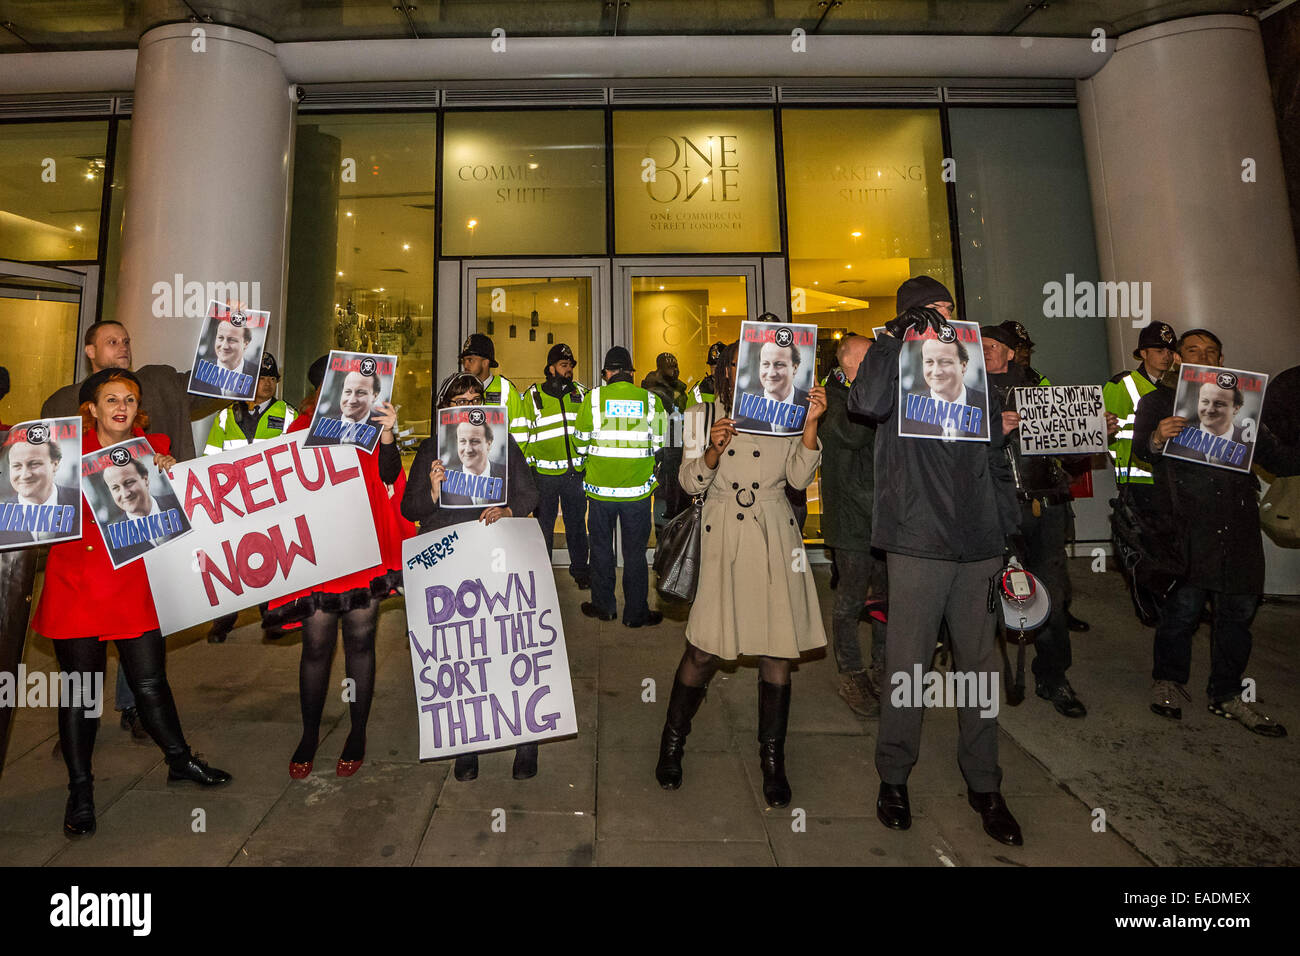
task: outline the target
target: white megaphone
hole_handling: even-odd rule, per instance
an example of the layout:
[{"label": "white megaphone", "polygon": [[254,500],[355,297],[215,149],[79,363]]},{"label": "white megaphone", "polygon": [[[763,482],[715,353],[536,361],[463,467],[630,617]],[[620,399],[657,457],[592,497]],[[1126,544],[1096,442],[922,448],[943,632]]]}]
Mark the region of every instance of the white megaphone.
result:
[{"label": "white megaphone", "polygon": [[1002,608],[1007,640],[1019,644],[1032,643],[1035,631],[1046,623],[1051,613],[1052,605],[1047,589],[1038,578],[1023,569],[1017,558],[1012,557],[997,579],[997,588]]}]

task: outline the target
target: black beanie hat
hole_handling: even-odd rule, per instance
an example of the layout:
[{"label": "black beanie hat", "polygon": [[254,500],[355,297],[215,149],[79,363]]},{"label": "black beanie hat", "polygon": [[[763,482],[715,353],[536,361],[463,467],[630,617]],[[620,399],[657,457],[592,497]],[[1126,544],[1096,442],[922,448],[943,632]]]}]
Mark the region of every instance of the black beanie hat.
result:
[{"label": "black beanie hat", "polygon": [[900,315],[910,308],[927,306],[932,303],[941,302],[955,303],[955,299],[944,285],[931,277],[922,275],[908,279],[898,289],[896,295],[896,315]]},{"label": "black beanie hat", "polygon": [[311,364],[308,370],[307,375],[308,380],[313,389],[319,389],[322,385],[329,356],[327,354],[321,356]]}]

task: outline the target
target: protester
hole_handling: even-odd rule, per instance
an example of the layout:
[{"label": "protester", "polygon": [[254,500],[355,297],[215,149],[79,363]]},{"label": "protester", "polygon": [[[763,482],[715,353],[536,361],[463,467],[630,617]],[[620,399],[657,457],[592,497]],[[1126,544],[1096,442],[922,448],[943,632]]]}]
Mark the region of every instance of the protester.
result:
[{"label": "protester", "polygon": [[518,389],[509,379],[490,370],[500,367],[495,358],[495,347],[490,337],[481,333],[471,333],[464,342],[460,355],[461,370],[475,376],[483,386],[484,392],[483,404],[507,406],[510,436],[523,448],[528,444],[528,417]]},{"label": "protester", "polygon": [[[375,637],[380,601],[401,585],[401,528],[387,489],[402,476],[402,463],[395,439],[397,413],[391,402],[375,402],[372,419],[382,430],[374,451],[356,450],[376,530],[380,564],[271,601],[263,623],[268,628],[294,623],[302,625],[302,650],[299,679],[303,734],[289,764],[289,777],[302,780],[312,772],[337,635],[342,631],[346,676],[353,681],[354,696],[349,702],[351,728],[336,767],[336,776],[354,776],[364,761],[367,725],[375,681]],[[320,390],[319,383],[308,406],[287,431],[294,432],[308,429]],[[322,375],[326,362],[318,360]]]},{"label": "protester", "polygon": [[822,536],[826,547],[833,550],[838,579],[832,613],[834,658],[840,675],[839,694],[853,711],[864,717],[879,716],[885,645],[885,623],[872,616],[870,670],[864,665],[858,635],[859,623],[869,594],[878,602],[886,597],[884,560],[871,551],[875,423],[846,409],[849,391],[872,342],[867,338],[851,333],[840,340],[837,350],[838,365],[825,382],[826,408],[818,431],[823,447],[820,482]]},{"label": "protester", "polygon": [[813,480],[821,455],[817,422],[826,409],[825,390],[819,386],[811,390],[802,435],[761,436],[738,432],[732,415],[738,343],[731,344],[720,357],[720,400],[691,408],[686,426],[686,454],[678,477],[688,494],[706,494],[702,515],[699,581],[686,630],[687,646],[675,673],[655,776],[663,789],[677,789],[682,783],[682,757],[691,722],[721,661],[746,656],[759,656],[758,711],[759,758],[765,799],[771,807],[786,807],[792,797],[783,757],[791,697],[791,664],[805,652],[826,645],[814,579],[801,557],[803,544],[783,488],[788,483],[805,489]]},{"label": "protester", "polygon": [[523,405],[529,421],[525,454],[533,473],[539,497],[536,511],[549,554],[553,552],[556,518],[562,507],[565,535],[569,556],[569,573],[580,590],[590,589],[586,520],[587,500],[582,486],[584,461],[577,451],[574,433],[578,414],[588,390],[573,380],[575,365],[573,353],[567,344],[557,343],[548,351],[544,383],[532,385],[523,395]]},{"label": "protester", "polygon": [[[987,443],[898,436],[898,358],[906,331],[936,331],[953,316],[954,298],[940,282],[922,275],[903,282],[896,296],[897,317],[886,324],[887,333],[871,348],[849,394],[848,409],[877,421],[872,545],[886,552],[890,590],[885,671],[891,681],[923,671],[931,658],[941,622],[946,621],[950,634],[954,668],[973,674],[998,672],[994,615],[989,596],[992,578],[1002,570],[1006,538],[1017,530],[1019,516],[999,428],[991,428]],[[969,700],[958,709],[958,761],[968,786],[968,803],[980,814],[986,833],[1001,843],[1020,846],[1023,837],[1000,792],[996,717]],[[906,781],[918,757],[923,708],[901,705],[892,694],[888,705],[882,702],[875,763],[882,780],[877,803],[878,817],[886,827],[903,830],[912,824]],[[990,419],[1000,422],[1001,404],[996,395],[988,396]]]},{"label": "protester", "polygon": [[[255,395],[251,401],[235,403],[219,412],[209,433],[204,451],[204,455],[213,455],[278,437],[291,427],[298,415],[284,400],[275,398],[281,378],[276,358],[269,352],[263,352]],[[236,623],[238,613],[230,613],[214,621],[207,637],[208,643],[223,643]],[[279,629],[267,633],[267,637],[279,637]],[[260,609],[264,618],[267,606],[263,604]]]},{"label": "protester", "polygon": [[588,498],[588,530],[590,539],[592,601],[580,604],[583,615],[607,622],[618,617],[615,593],[616,564],[614,543],[616,530],[621,527],[624,560],[623,581],[624,608],[622,620],[626,627],[656,626],[662,621],[662,612],[648,608],[648,567],[645,557],[652,521],[650,495],[655,490],[654,461],[665,440],[666,414],[653,394],[632,384],[633,363],[628,349],[616,346],[607,351],[602,371],[603,383],[589,391],[579,411],[576,427],[577,449],[585,464],[584,489]]},{"label": "protester", "polygon": [[[1163,517],[1177,539],[1173,544],[1185,567],[1179,584],[1162,605],[1154,635],[1151,710],[1159,716],[1181,720],[1181,700],[1191,700],[1185,686],[1190,676],[1192,639],[1198,629],[1207,599],[1212,609],[1210,649],[1211,665],[1207,684],[1208,708],[1215,715],[1239,721],[1244,727],[1266,737],[1285,737],[1285,728],[1243,695],[1243,680],[1252,648],[1251,624],[1264,586],[1264,557],[1259,524],[1258,481],[1252,473],[1216,467],[1164,454],[1167,442],[1193,423],[1173,414],[1175,389],[1162,383],[1139,402],[1134,427],[1134,450],[1155,462],[1153,491],[1143,506]],[[1254,460],[1277,476],[1300,475],[1300,446],[1281,444],[1268,427],[1262,423],[1257,427]],[[1224,361],[1220,339],[1207,329],[1185,331],[1178,341],[1178,355],[1183,363],[1221,367]]]},{"label": "protester", "polygon": [[[501,518],[528,516],[538,505],[538,493],[524,453],[511,435],[502,436],[509,444],[506,475],[507,501],[505,505],[486,506],[479,509],[442,507],[441,485],[446,476],[446,468],[438,453],[438,440],[436,435],[422,441],[413,462],[401,504],[402,514],[407,520],[418,523],[421,534],[455,524],[478,520],[489,526]],[[483,384],[471,373],[458,373],[443,385],[439,409],[484,404]],[[516,749],[512,775],[518,781],[536,776],[538,769],[538,745],[534,742],[519,745]],[[472,753],[457,756],[453,770],[454,777],[461,782],[476,779],[478,772],[478,754]]]},{"label": "protester", "polygon": [[716,380],[716,367],[721,353],[725,346],[723,342],[719,341],[712,344],[707,351],[706,364],[711,371],[688,392],[684,408],[688,409],[696,404],[713,402],[716,398],[717,391]]},{"label": "protester", "polygon": [[1028,367],[1014,362],[1018,339],[1003,326],[985,326],[981,331],[989,389],[996,392],[1004,409],[1001,424],[1020,510],[1019,532],[1023,540],[1021,558],[1024,568],[1040,580],[1047,589],[1053,607],[1047,625],[1035,636],[1033,669],[1037,695],[1053,704],[1058,713],[1071,718],[1083,718],[1087,712],[1065,676],[1072,659],[1067,615],[1069,576],[1066,548],[1069,519],[1070,479],[1059,461],[1051,455],[1021,455],[1019,441],[1020,416],[1017,410],[1014,388],[1040,385],[1046,379]]},{"label": "protester", "polygon": [[[106,640],[114,642],[143,727],[165,755],[169,781],[189,780],[209,786],[227,783],[232,777],[193,754],[186,742],[165,671],[165,640],[160,631],[144,563],[134,562],[114,570],[88,503],[82,502],[82,540],[53,545],[48,554],[44,586],[31,629],[53,640],[61,672],[99,675],[100,684],[106,664]],[[136,436],[145,436],[156,453],[151,467],[167,471],[175,462],[167,435],[144,433],[151,421],[143,408],[145,393],[138,377],[125,368],[105,368],[91,376],[78,387],[83,425],[82,451],[86,454]],[[71,838],[92,834],[96,828],[93,795],[92,753],[99,719],[90,715],[94,702],[60,701],[58,718],[62,754],[68,770],[70,794],[65,813],[64,833]]]}]

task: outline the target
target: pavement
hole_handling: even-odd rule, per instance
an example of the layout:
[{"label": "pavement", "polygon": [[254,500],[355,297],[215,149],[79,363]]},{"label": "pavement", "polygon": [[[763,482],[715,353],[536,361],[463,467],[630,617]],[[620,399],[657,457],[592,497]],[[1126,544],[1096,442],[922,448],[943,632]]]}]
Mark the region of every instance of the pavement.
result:
[{"label": "pavement", "polygon": [[[328,700],[315,771],[304,781],[290,781],[286,765],[299,737],[297,638],[264,641],[254,611],[244,612],[226,644],[208,645],[200,628],[171,637],[167,667],[189,743],[236,778],[218,791],[167,782],[161,754],[152,743],[135,743],[106,712],[95,753],[98,833],[73,843],[61,834],[67,771],[54,753],[55,711],[20,709],[0,784],[0,864],[29,866],[510,865],[589,866],[1092,866],[1297,864],[1300,860],[1297,736],[1266,740],[1206,711],[1201,690],[1209,669],[1206,628],[1197,636],[1189,703],[1179,723],[1148,711],[1151,634],[1134,620],[1120,578],[1074,559],[1074,612],[1092,623],[1091,632],[1075,635],[1071,682],[1090,710],[1085,720],[1068,720],[1034,695],[999,714],[1003,793],[1024,831],[1025,847],[1009,848],[989,840],[969,806],[956,762],[956,715],[942,708],[926,712],[921,759],[909,780],[915,824],[907,833],[888,831],[875,819],[874,720],[858,718],[838,696],[834,661],[822,652],[800,663],[795,674],[786,763],[795,799],[786,810],[765,807],[755,743],[757,666],[748,660],[718,673],[688,741],[682,790],[663,792],[652,776],[668,693],[684,640],[685,606],[667,606],[661,627],[633,630],[584,618],[577,609],[584,596],[563,571],[557,573],[579,724],[577,737],[541,745],[538,777],[514,782],[511,749],[483,755],[477,781],[455,782],[448,761],[419,762],[413,683],[401,599],[385,601],[379,628],[377,684],[365,765],[354,778],[338,778],[333,769],[349,727],[340,694]],[[1260,609],[1251,668],[1264,708],[1300,735],[1300,682],[1293,648],[1300,626],[1300,603],[1278,603]],[[32,636],[24,656],[29,671],[55,669],[50,641]],[[829,634],[828,567],[814,566]],[[118,659],[111,651],[107,686],[111,689]],[[340,649],[332,680],[344,679]]]}]

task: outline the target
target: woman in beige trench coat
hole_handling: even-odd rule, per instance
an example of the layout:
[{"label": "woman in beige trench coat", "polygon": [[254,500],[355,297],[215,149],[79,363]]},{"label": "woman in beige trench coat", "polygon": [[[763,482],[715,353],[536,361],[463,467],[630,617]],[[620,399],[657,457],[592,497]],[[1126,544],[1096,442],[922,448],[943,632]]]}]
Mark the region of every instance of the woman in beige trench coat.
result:
[{"label": "woman in beige trench coat", "polygon": [[684,423],[684,459],[678,474],[681,485],[689,495],[706,495],[702,511],[699,583],[686,630],[687,645],[674,679],[655,777],[665,790],[681,786],[684,743],[710,680],[722,659],[733,660],[742,655],[759,657],[759,754],[765,800],[774,808],[788,805],[791,794],[784,767],[784,742],[789,711],[791,663],[804,652],[827,644],[815,586],[804,555],[801,532],[785,494],[786,484],[801,490],[811,484],[822,454],[816,428],[826,405],[824,388],[813,388],[802,435],[770,436],[738,433],[729,412],[735,380],[737,345],[733,343],[720,355],[718,401],[691,407]]}]

